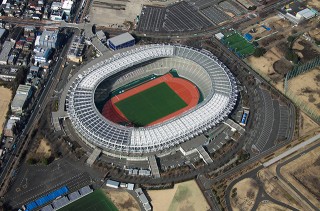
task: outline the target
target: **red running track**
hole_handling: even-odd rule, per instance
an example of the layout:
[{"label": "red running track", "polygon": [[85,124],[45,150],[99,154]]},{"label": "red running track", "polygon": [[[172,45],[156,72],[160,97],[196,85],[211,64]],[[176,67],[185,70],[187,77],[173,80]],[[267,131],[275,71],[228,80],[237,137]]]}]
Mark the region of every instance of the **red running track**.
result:
[{"label": "red running track", "polygon": [[141,85],[128,90],[120,94],[115,96],[104,105],[102,112],[103,116],[113,122],[118,123],[127,123],[129,126],[130,124],[129,120],[125,116],[115,105],[115,103],[134,95],[145,90],[164,82],[182,99],[184,100],[187,106],[179,110],[157,120],[146,126],[154,125],[165,121],[179,115],[196,106],[198,103],[200,95],[198,88],[191,82],[187,80],[180,78],[176,78],[169,74],[164,75],[153,80],[145,83]]}]

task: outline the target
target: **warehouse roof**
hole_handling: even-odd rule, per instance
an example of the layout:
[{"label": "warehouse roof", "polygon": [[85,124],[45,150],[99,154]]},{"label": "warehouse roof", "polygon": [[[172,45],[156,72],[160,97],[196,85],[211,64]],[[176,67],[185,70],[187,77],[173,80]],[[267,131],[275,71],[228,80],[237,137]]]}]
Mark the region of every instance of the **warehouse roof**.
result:
[{"label": "warehouse roof", "polygon": [[118,45],[120,45],[127,42],[134,40],[134,38],[130,33],[126,32],[127,33],[124,33],[109,39],[108,41],[112,42],[113,44],[117,46]]}]

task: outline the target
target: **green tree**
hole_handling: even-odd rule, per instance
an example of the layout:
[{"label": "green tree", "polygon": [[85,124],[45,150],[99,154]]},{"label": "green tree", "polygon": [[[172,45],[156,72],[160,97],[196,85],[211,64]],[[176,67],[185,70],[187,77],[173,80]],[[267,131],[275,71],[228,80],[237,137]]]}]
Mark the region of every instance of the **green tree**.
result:
[{"label": "green tree", "polygon": [[295,64],[297,64],[299,62],[299,58],[298,56],[294,51],[290,50],[285,54],[285,58],[290,61],[291,61]]},{"label": "green tree", "polygon": [[253,54],[253,56],[257,57],[261,57],[262,56],[266,53],[266,49],[262,47],[257,47],[259,48],[256,48]]},{"label": "green tree", "polygon": [[32,157],[28,159],[27,162],[29,165],[33,165],[37,163],[37,160],[34,158]]}]

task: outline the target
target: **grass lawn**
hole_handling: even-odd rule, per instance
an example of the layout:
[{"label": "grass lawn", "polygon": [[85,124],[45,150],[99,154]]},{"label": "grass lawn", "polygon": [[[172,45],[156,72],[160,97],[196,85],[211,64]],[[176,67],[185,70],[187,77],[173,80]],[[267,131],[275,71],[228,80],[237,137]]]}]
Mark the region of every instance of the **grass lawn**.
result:
[{"label": "grass lawn", "polygon": [[118,210],[112,202],[105,194],[102,190],[95,190],[94,192],[64,207],[58,210],[61,211],[118,211]]},{"label": "grass lawn", "polygon": [[126,117],[130,121],[136,126],[144,126],[149,124],[159,119],[183,108],[188,105],[164,82],[141,92],[137,94],[115,103],[117,107]]}]

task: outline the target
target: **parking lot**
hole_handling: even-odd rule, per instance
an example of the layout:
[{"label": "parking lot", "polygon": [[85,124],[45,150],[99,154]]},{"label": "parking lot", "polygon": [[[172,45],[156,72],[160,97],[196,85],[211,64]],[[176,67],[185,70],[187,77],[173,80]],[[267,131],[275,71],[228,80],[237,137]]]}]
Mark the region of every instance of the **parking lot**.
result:
[{"label": "parking lot", "polygon": [[85,167],[81,168],[76,166],[70,162],[66,159],[61,159],[56,161],[55,161],[47,166],[41,165],[35,165],[31,166],[25,163],[21,167],[16,170],[14,178],[14,182],[6,195],[6,198],[11,206],[14,208],[20,208],[24,204],[35,199],[40,197],[49,192],[59,188],[63,186],[63,185],[67,185],[68,189],[72,191],[80,188],[91,183],[92,181],[91,177],[88,173],[84,171]]}]

